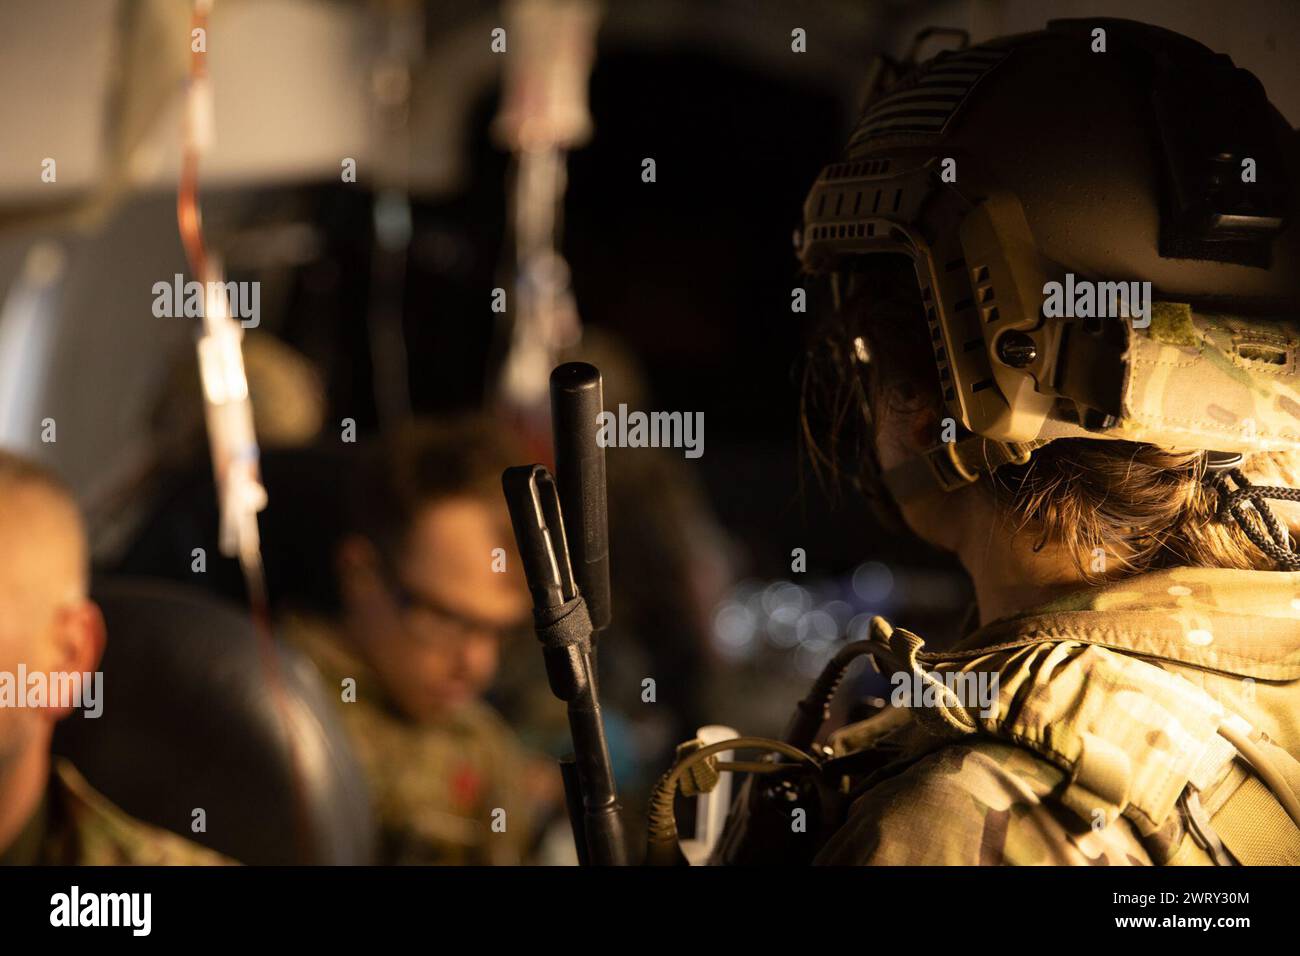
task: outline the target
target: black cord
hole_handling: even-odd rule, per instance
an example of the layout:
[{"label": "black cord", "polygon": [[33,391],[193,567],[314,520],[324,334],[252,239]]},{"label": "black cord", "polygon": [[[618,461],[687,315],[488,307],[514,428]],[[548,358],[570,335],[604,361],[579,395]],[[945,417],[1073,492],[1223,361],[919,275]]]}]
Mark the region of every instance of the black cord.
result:
[{"label": "black cord", "polygon": [[[1284,570],[1293,571],[1300,570],[1300,555],[1291,546],[1290,537],[1266,501],[1270,499],[1300,502],[1300,489],[1252,484],[1238,468],[1226,468],[1207,475],[1208,483],[1218,491],[1220,496],[1218,517],[1221,521],[1233,516],[1246,535],[1258,548],[1270,557]],[[1250,504],[1263,521],[1268,533],[1267,538],[1245,513],[1245,504]],[[1234,490],[1229,487],[1229,477],[1237,486]]]}]

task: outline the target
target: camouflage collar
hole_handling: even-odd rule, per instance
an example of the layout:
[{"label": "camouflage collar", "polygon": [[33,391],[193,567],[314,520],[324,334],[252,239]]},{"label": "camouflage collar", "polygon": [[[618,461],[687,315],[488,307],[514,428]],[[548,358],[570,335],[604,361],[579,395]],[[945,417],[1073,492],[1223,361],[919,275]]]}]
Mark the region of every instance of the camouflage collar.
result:
[{"label": "camouflage collar", "polygon": [[994,651],[1043,643],[1069,641],[1098,645],[1158,661],[1167,661],[1227,674],[1265,680],[1300,680],[1300,572],[1249,571],[1230,569],[1180,568],[1149,573],[1077,592],[1013,617],[997,620],[973,632],[947,652],[923,652],[919,658],[928,663],[964,660]]}]

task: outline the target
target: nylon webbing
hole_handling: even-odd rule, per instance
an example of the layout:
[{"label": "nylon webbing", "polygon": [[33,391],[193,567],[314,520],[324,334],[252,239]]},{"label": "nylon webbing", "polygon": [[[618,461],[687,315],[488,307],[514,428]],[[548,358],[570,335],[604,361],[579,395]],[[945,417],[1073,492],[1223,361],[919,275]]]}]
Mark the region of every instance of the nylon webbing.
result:
[{"label": "nylon webbing", "polygon": [[1249,774],[1213,817],[1211,823],[1212,829],[1237,860],[1244,865],[1300,865],[1300,831],[1268,788],[1254,774]]}]

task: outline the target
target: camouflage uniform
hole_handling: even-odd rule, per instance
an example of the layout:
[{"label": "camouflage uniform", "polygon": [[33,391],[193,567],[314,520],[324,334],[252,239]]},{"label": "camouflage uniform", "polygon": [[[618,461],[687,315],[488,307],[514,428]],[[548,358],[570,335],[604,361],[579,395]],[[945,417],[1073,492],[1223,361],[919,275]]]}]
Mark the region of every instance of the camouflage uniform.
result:
[{"label": "camouflage uniform", "polygon": [[[377,675],[355,654],[329,624],[319,619],[294,616],[285,621],[285,636],[311,657],[339,698],[344,723],[367,775],[379,831],[378,863],[404,865],[505,865],[522,863],[531,831],[530,810],[521,784],[526,759],[512,731],[489,705],[474,700],[434,723],[416,723],[400,713],[383,689]],[[343,701],[342,681],[355,679],[355,701]]]},{"label": "camouflage uniform", "polygon": [[1,863],[17,865],[185,865],[193,866],[230,865],[233,861],[170,832],[143,823],[128,816],[92,788],[66,759],[57,758],[50,779],[50,784],[42,804],[24,830],[0,858]]},{"label": "camouflage uniform", "polygon": [[950,696],[941,707],[892,708],[832,735],[832,747],[857,769],[842,781],[856,796],[846,822],[822,849],[817,862],[830,864],[1011,865],[1056,864],[1123,865],[1241,863],[1300,864],[1300,841],[1283,808],[1220,730],[1235,727],[1251,752],[1264,754],[1293,792],[1300,791],[1300,755],[1300,573],[1205,569],[1179,569],[1150,573],[1072,595],[1019,616],[990,623],[944,653],[925,653],[915,635],[883,628],[899,668],[941,677],[946,671],[997,672],[999,684],[990,717]]}]

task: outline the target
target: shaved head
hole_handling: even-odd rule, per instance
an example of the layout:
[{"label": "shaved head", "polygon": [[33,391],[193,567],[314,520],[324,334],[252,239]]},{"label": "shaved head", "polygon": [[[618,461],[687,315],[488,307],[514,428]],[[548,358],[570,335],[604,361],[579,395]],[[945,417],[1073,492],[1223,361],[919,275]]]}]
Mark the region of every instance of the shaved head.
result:
[{"label": "shaved head", "polygon": [[[88,548],[84,528],[75,502],[65,485],[51,471],[10,452],[0,450],[0,671],[11,675],[23,668],[29,673],[92,670],[102,650],[103,628],[97,607],[88,600]],[[0,707],[0,772],[7,760],[36,746],[48,747],[48,736],[60,712]]]},{"label": "shaved head", "polygon": [[41,599],[59,602],[85,597],[88,581],[88,557],[85,533],[80,514],[69,490],[52,472],[9,452],[0,450],[0,601],[6,601],[15,590]]}]

